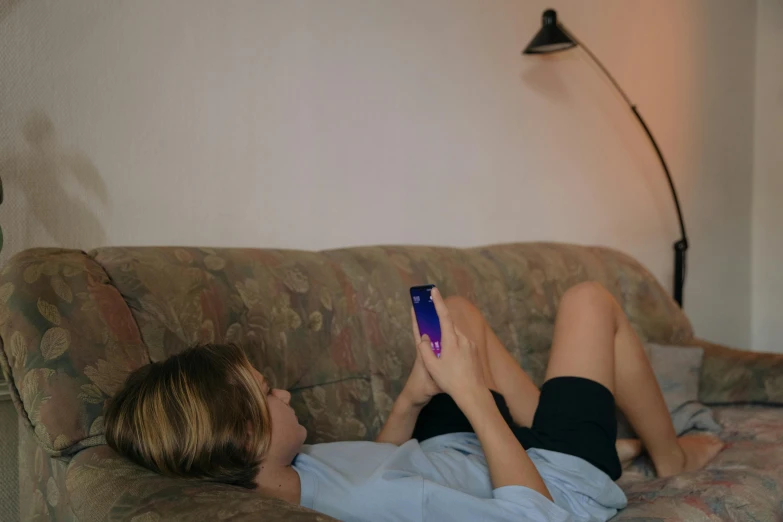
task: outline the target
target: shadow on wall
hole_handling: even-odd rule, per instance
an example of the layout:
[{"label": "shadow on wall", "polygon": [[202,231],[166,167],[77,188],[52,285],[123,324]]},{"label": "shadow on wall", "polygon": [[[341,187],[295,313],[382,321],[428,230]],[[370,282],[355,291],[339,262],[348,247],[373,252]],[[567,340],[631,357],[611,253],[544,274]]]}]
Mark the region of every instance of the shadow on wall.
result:
[{"label": "shadow on wall", "polygon": [[[27,118],[22,128],[24,146],[0,152],[0,174],[6,187],[6,200],[3,206],[25,208],[13,199],[17,194],[23,194],[26,201],[26,210],[22,216],[12,216],[14,222],[3,226],[6,231],[6,244],[13,247],[10,252],[4,252],[4,258],[26,248],[50,244],[53,239],[56,245],[71,248],[91,248],[106,243],[106,234],[98,218],[88,207],[83,199],[68,192],[67,185],[70,176],[78,185],[80,190],[87,190],[96,196],[104,207],[108,201],[107,191],[103,180],[92,162],[81,152],[64,149],[58,141],[54,127],[49,117],[39,112],[33,112]],[[51,236],[48,240],[36,235],[33,228],[38,224]]]},{"label": "shadow on wall", "polygon": [[21,2],[21,0],[0,0],[0,21],[9,14],[15,5]]}]

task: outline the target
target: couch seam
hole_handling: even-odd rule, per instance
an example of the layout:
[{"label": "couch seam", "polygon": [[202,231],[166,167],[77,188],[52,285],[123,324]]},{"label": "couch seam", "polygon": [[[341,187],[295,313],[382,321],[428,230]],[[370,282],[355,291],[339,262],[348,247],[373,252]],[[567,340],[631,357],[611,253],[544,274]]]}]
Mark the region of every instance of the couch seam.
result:
[{"label": "couch seam", "polygon": [[90,259],[98,266],[99,266],[105,275],[107,280],[107,284],[111,286],[117,293],[120,296],[128,311],[135,327],[139,335],[139,338],[146,352],[147,358],[148,361],[152,362],[149,347],[142,334],[141,329],[131,307],[125,297],[117,286],[109,273],[101,263],[97,261],[96,257],[98,249],[94,249],[84,254]]},{"label": "couch seam", "polygon": [[[372,366],[372,361],[370,352],[367,341],[362,343],[368,367],[366,376],[361,376],[361,379],[367,381],[370,387],[370,396],[372,401],[373,417],[379,421],[383,420],[378,408],[378,402],[376,392],[373,387],[373,380],[374,372]],[[317,252],[324,255],[335,272],[335,278],[338,280],[343,279],[352,283],[355,279],[350,277],[343,268],[341,263],[334,259],[332,255],[337,252],[342,252],[349,249],[331,249]],[[364,322],[361,313],[359,302],[358,295],[354,294],[357,304],[357,311],[358,319],[357,324],[362,328],[362,338],[365,339]],[[352,253],[350,261],[362,270],[363,275],[369,279],[370,275],[361,265]],[[368,426],[368,431],[372,429],[372,426]]]},{"label": "couch seam", "polygon": [[368,382],[372,379],[367,376],[360,376],[355,376],[347,377],[331,381],[309,385],[292,387],[287,390],[290,392],[299,392],[305,390],[312,389],[321,386],[326,386],[354,380],[368,381]]}]

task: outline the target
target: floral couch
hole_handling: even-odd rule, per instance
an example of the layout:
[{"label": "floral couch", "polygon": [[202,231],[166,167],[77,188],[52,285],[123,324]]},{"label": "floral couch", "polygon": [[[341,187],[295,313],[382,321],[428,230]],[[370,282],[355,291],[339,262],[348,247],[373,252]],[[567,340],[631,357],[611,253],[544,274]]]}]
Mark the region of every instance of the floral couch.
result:
[{"label": "floral couch", "polygon": [[783,412],[774,405],[783,403],[783,356],[742,352],[696,340],[687,318],[652,276],[632,258],[609,249],[533,242],[466,249],[420,247],[364,247],[318,252],[250,249],[170,248],[104,248],[88,252],[54,249],[33,249],[13,257],[0,274],[0,361],[20,416],[20,515],[22,520],[98,521],[215,520],[316,521],[330,518],[249,491],[221,485],[160,477],[119,458],[104,444],[103,405],[121,386],[129,371],[198,343],[232,341],[242,344],[253,362],[273,384],[293,392],[292,404],[309,432],[309,442],[370,439],[377,434],[406,378],[414,356],[409,329],[408,286],[431,281],[445,293],[469,297],[485,312],[494,330],[537,383],[542,380],[558,301],[568,287],[585,280],[601,281],[616,297],[645,341],[666,344],[699,344],[706,348],[698,391],[702,402],[721,405],[715,411],[728,447],[704,471],[658,480],[641,467],[621,478],[630,505],[615,518],[624,521],[779,520],[783,498]]}]

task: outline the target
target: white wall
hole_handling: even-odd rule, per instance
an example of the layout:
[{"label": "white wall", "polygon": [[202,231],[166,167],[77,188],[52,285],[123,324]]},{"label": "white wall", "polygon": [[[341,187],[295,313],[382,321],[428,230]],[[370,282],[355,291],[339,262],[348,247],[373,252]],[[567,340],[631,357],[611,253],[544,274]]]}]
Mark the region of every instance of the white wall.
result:
[{"label": "white wall", "polygon": [[[2,258],[32,245],[180,244],[323,248],[374,243],[473,245],[505,241],[552,240],[613,246],[640,258],[669,287],[678,228],[667,185],[648,142],[622,101],[579,50],[547,58],[520,57],[550,0],[348,0],[212,1],[10,0],[0,23],[0,163],[8,190],[0,214],[8,242]],[[699,335],[715,341],[746,347],[750,339],[750,224],[756,3],[731,0],[560,1],[556,3],[563,21],[601,57],[642,111],[664,150],[680,192],[692,245],[685,305]]]},{"label": "white wall", "polygon": [[753,204],[753,262],[752,345],[755,350],[783,352],[783,322],[780,315],[783,310],[783,273],[780,268],[783,263],[783,0],[759,0],[757,15],[757,44],[756,65],[755,150]]}]

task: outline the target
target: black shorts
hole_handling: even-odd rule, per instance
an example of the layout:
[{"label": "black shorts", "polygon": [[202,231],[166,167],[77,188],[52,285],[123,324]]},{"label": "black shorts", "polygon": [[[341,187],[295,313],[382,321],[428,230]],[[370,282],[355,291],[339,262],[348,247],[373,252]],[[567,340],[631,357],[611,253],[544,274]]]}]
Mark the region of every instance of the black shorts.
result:
[{"label": "black shorts", "polygon": [[[537,448],[554,451],[582,458],[604,472],[614,481],[621,477],[622,469],[616,449],[617,425],[614,395],[604,386],[594,381],[579,377],[558,377],[549,380],[542,386],[539,402],[531,428],[518,426],[514,423],[504,397],[496,392],[492,392],[499,410],[514,434],[525,449]],[[468,420],[450,396],[444,393],[436,395],[421,411],[414,429],[413,437],[421,442],[429,438],[449,433],[474,432]]]}]

